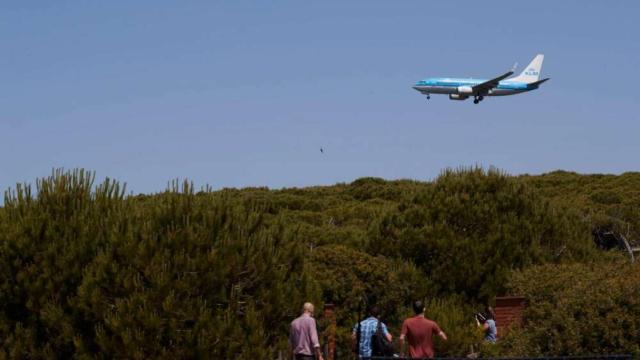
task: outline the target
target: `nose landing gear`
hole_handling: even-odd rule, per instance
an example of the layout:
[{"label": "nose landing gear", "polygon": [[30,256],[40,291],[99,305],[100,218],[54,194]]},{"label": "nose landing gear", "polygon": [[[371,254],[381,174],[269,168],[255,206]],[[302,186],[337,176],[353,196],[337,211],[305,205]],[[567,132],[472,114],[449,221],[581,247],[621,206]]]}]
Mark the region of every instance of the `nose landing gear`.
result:
[{"label": "nose landing gear", "polygon": [[426,99],[429,100],[430,98],[430,94],[426,94]]}]

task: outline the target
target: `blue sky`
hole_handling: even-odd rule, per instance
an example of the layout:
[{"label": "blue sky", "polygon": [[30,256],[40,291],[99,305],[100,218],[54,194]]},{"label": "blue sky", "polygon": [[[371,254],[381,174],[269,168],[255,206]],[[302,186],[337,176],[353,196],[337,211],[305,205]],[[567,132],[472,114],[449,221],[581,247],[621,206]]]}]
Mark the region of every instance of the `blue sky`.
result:
[{"label": "blue sky", "polygon": [[[228,187],[267,186],[273,188],[331,184],[368,176],[430,180],[444,168],[474,165],[495,166],[513,174],[546,172],[558,169],[588,173],[617,173],[640,170],[640,118],[638,114],[640,47],[636,22],[640,9],[638,1],[435,2],[425,1],[224,1],[60,1],[4,1],[0,3],[0,133],[0,188],[13,187],[16,182],[32,182],[59,167],[95,170],[99,179],[109,176],[125,182],[133,193],[162,191],[172,178],[189,178],[198,186]],[[541,75],[553,78],[538,91],[511,97],[490,98],[478,105],[435,96],[428,102],[410,87],[417,80],[432,76],[489,77],[503,73],[517,61],[522,69],[537,52],[546,56]]]}]

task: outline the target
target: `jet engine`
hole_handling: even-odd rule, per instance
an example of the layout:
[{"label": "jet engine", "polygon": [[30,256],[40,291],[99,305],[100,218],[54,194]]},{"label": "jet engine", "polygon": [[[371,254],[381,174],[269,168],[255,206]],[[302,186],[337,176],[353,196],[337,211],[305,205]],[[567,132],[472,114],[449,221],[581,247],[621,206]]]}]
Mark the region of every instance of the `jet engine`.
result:
[{"label": "jet engine", "polygon": [[449,99],[452,100],[464,100],[468,98],[469,97],[465,95],[455,94],[449,94]]},{"label": "jet engine", "polygon": [[472,87],[468,86],[459,86],[457,89],[458,93],[461,94],[472,94],[473,92],[473,91]]}]

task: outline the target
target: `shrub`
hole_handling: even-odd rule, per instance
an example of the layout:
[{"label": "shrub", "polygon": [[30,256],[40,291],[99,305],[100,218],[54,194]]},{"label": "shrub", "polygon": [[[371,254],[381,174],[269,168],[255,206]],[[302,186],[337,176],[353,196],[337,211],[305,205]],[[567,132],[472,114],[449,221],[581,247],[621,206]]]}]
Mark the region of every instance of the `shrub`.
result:
[{"label": "shrub", "polygon": [[58,172],[51,177],[38,182],[37,195],[33,195],[29,187],[18,187],[16,191],[7,195],[0,221],[0,346],[11,358],[68,358],[72,356],[139,359],[154,358],[192,358],[199,357],[248,359],[269,357],[273,358],[286,340],[289,321],[298,314],[300,305],[306,300],[319,300],[316,284],[308,279],[305,262],[306,250],[295,242],[295,233],[277,220],[266,222],[261,208],[244,206],[225,196],[214,199],[194,195],[188,182],[179,192],[176,188],[151,198],[123,198],[124,188],[109,180],[93,189],[93,174],[76,171],[71,173]]},{"label": "shrub", "polygon": [[370,251],[375,254],[383,254],[412,261],[435,283],[440,294],[460,294],[472,301],[485,302],[503,290],[509,271],[544,262],[588,258],[594,254],[594,248],[588,231],[581,227],[580,219],[570,212],[552,206],[529,187],[495,170],[470,169],[457,171],[446,171],[428,188],[407,201],[400,203],[397,210],[388,212],[371,230]]},{"label": "shrub", "polygon": [[[69,172],[57,171],[50,177],[38,180],[34,190],[22,184],[7,192],[0,213],[0,358],[111,357],[126,358],[212,357],[217,358],[273,358],[286,347],[288,326],[304,301],[313,301],[320,310],[324,301],[337,304],[339,344],[345,352],[352,325],[356,322],[362,294],[383,307],[385,319],[396,337],[412,300],[429,298],[428,315],[436,319],[451,336],[451,342],[436,345],[439,355],[461,356],[477,341],[468,305],[486,300],[504,289],[510,271],[548,262],[588,261],[595,256],[589,228],[593,223],[610,224],[616,216],[615,229],[631,224],[630,236],[638,213],[637,174],[585,178],[575,174],[552,176],[550,182],[510,177],[494,170],[471,169],[445,172],[431,183],[363,178],[350,184],[274,191],[264,188],[211,190],[207,187],[195,195],[192,184],[174,181],[166,192],[151,195],[125,196],[124,186],[109,179],[96,186],[93,174],[78,170]],[[510,351],[539,345],[534,340],[515,342]],[[607,195],[588,196],[595,190]],[[633,299],[629,313],[636,314]]]},{"label": "shrub", "polygon": [[534,267],[515,273],[510,282],[510,292],[523,295],[527,298],[527,307],[524,314],[524,327],[510,332],[501,340],[500,351],[502,355],[517,356],[552,355],[578,355],[627,353],[640,354],[640,266],[623,261],[607,261],[595,263],[558,265],[549,264]]},{"label": "shrub", "polygon": [[383,320],[388,326],[394,337],[398,336],[402,319],[403,311],[415,299],[424,298],[428,292],[429,280],[419,273],[416,268],[409,264],[400,263],[380,256],[375,257],[362,252],[339,245],[318,247],[312,253],[310,268],[322,290],[322,297],[324,301],[338,305],[336,310],[338,330],[338,342],[341,354],[346,354],[350,352],[349,346],[352,329],[360,316],[364,319],[367,305],[375,304],[381,308]]}]

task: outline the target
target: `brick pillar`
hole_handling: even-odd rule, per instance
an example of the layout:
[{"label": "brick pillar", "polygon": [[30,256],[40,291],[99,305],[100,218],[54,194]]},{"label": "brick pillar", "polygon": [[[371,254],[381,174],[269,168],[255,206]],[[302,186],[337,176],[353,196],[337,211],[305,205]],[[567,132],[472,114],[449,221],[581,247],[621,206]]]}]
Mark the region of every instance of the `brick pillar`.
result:
[{"label": "brick pillar", "polygon": [[336,319],[334,310],[335,306],[332,304],[324,304],[324,317],[329,323],[329,325],[325,332],[327,340],[327,349],[326,360],[335,360],[336,338]]},{"label": "brick pillar", "polygon": [[494,309],[496,317],[496,325],[498,329],[498,336],[502,335],[510,326],[518,326],[522,324],[523,313],[525,306],[525,298],[520,296],[510,296],[506,297],[495,297],[495,305]]}]

